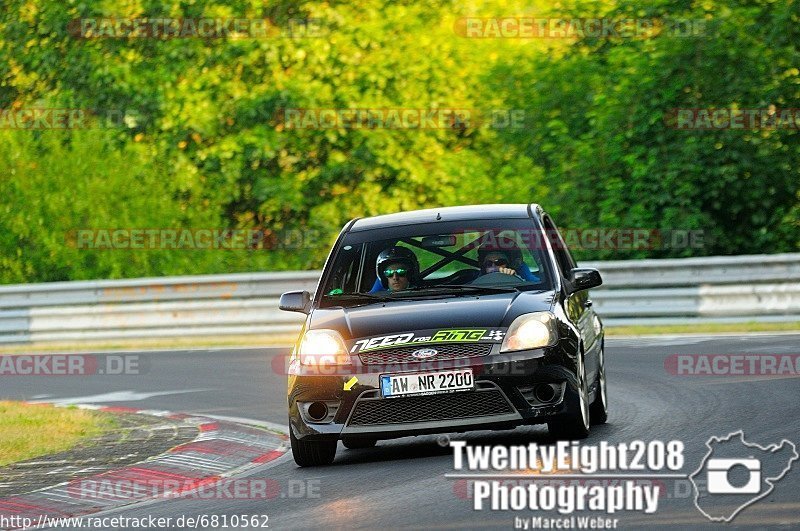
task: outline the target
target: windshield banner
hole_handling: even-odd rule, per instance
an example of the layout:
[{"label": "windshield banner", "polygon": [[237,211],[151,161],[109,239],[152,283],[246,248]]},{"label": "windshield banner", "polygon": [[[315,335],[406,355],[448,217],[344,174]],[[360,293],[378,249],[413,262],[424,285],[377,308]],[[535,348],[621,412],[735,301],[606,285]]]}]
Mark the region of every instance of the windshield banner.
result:
[{"label": "windshield banner", "polygon": [[364,338],[349,342],[350,353],[365,352],[408,345],[445,343],[478,342],[501,343],[505,335],[507,328],[460,328],[456,329],[432,329]]}]

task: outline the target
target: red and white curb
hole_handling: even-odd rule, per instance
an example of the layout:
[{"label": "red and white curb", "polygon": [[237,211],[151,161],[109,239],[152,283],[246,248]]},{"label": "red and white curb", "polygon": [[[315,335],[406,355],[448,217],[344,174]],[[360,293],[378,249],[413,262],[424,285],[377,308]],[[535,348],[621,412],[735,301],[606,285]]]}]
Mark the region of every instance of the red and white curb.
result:
[{"label": "red and white curb", "polygon": [[[203,416],[122,407],[82,404],[73,407],[102,411],[148,415],[180,420],[183,424],[197,427],[199,434],[194,440],[177,446],[162,454],[133,465],[79,478],[32,492],[0,499],[0,514],[39,521],[44,517],[70,517],[90,514],[139,502],[162,498],[175,498],[212,485],[283,456],[288,450],[288,435],[228,420]],[[86,485],[147,485],[146,496],[132,490],[128,492],[119,489],[87,496],[81,486]]]}]

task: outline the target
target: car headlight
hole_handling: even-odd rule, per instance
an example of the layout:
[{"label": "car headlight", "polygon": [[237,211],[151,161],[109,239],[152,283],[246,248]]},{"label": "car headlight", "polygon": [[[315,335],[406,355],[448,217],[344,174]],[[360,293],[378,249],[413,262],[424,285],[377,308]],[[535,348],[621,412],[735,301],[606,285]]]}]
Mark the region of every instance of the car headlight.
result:
[{"label": "car headlight", "polygon": [[302,365],[338,365],[350,363],[350,357],[348,353],[343,339],[337,331],[325,329],[319,329],[317,330],[308,330],[304,335],[300,343],[298,350],[298,356]]},{"label": "car headlight", "polygon": [[501,352],[523,350],[551,346],[556,344],[558,337],[555,316],[549,312],[537,312],[519,316],[513,321],[506,334],[501,347]]}]

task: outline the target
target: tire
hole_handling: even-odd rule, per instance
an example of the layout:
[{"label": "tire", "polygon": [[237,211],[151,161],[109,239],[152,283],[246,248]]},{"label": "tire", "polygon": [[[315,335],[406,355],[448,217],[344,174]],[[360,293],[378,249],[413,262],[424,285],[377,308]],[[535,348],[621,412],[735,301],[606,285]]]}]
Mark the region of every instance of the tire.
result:
[{"label": "tire", "polygon": [[296,438],[290,427],[290,438],[293,457],[297,465],[301,467],[330,465],[333,461],[335,457],[337,441],[304,441]]},{"label": "tire", "polygon": [[597,391],[596,396],[590,407],[590,412],[591,424],[598,425],[606,423],[608,416],[608,408],[607,387],[604,363],[604,345],[600,352],[600,361],[597,382]]},{"label": "tire", "polygon": [[342,439],[342,443],[346,448],[351,449],[362,449],[371,448],[376,446],[377,440],[373,439]]},{"label": "tire", "polygon": [[590,417],[588,399],[588,388],[585,376],[585,371],[581,354],[581,358],[579,359],[578,378],[577,386],[578,390],[578,406],[575,411],[570,413],[569,417],[559,421],[552,421],[547,423],[549,432],[555,438],[561,440],[574,440],[583,439],[588,436],[590,428]]}]

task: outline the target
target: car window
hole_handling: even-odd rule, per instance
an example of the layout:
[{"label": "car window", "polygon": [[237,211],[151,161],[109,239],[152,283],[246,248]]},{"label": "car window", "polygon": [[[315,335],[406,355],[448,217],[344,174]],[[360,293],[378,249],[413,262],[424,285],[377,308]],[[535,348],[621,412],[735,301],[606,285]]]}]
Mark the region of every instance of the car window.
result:
[{"label": "car window", "polygon": [[577,266],[556,226],[549,216],[544,216],[544,222],[545,232],[552,245],[557,264],[561,273],[564,278],[569,278],[570,271]]},{"label": "car window", "polygon": [[412,239],[417,242],[417,246],[412,247],[420,262],[420,268],[423,272],[428,271],[424,278],[430,280],[445,278],[464,269],[478,270],[477,257],[478,253],[477,248],[472,248],[463,253],[456,259],[448,260],[447,253],[455,253],[467,246],[477,238],[477,233],[464,232],[454,234],[453,244],[434,247],[424,248],[422,236]]},{"label": "car window", "polygon": [[512,219],[459,222],[447,222],[358,231],[347,233],[334,251],[334,259],[323,275],[322,297],[344,300],[350,295],[404,296],[413,293],[415,297],[433,293],[451,293],[458,287],[466,292],[488,291],[549,289],[551,282],[548,270],[543,266],[546,249],[534,236],[539,233],[531,219]]},{"label": "car window", "polygon": [[[539,272],[541,266],[539,262],[538,253],[532,253],[530,249],[524,243],[517,231],[500,231],[495,234],[500,237],[507,237],[514,240],[522,254],[522,260],[531,272]],[[474,266],[470,263],[465,263],[462,261],[453,261],[432,274],[430,278],[438,278],[447,276],[468,266],[478,269],[480,265]],[[457,235],[457,241],[456,250],[468,245],[472,242],[479,241],[484,236],[485,232],[481,231],[469,231]],[[467,252],[463,254],[463,257],[471,262],[478,262],[479,246],[474,246]],[[441,256],[434,255],[436,261],[441,260]]]},{"label": "car window", "polygon": [[[430,268],[440,261],[443,257],[433,251],[416,246],[412,247],[406,243],[402,243],[398,245],[408,248],[415,252],[420,264],[420,269],[424,271]],[[426,278],[431,279],[444,277],[466,266],[462,261],[452,261],[432,271]],[[414,238],[414,240],[421,243],[421,238]]]},{"label": "car window", "polygon": [[357,291],[358,273],[364,246],[362,245],[346,245],[341,248],[342,259],[336,261],[331,272],[331,284],[336,286],[344,292],[349,291]]}]

